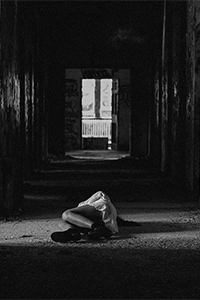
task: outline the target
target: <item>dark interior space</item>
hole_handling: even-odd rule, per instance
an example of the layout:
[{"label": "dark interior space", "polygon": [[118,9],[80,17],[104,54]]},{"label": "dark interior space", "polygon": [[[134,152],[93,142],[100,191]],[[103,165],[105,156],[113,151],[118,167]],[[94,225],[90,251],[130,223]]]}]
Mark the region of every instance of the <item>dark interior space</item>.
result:
[{"label": "dark interior space", "polygon": [[[81,69],[86,68],[93,69],[98,68],[102,69],[111,67],[113,71],[126,68],[131,69],[131,75],[132,97],[134,100],[133,117],[135,123],[148,119],[150,107],[153,95],[152,92],[152,80],[157,57],[161,54],[162,18],[163,2],[126,1],[124,2],[116,1],[100,2],[96,1],[82,2],[66,1],[68,2],[54,2],[43,3],[41,7],[45,32],[51,32],[48,42],[50,47],[46,52],[50,54],[50,59],[48,59],[50,76],[49,107],[49,152],[53,154],[64,154],[64,99],[64,91],[65,87],[64,76],[64,72],[66,68],[77,68]],[[139,151],[138,155],[143,155],[146,150],[140,149],[138,145]]]},{"label": "dark interior space", "polygon": [[[9,299],[195,299],[200,299],[199,276],[200,223],[199,198],[199,121],[200,75],[199,71],[200,55],[200,2],[191,0],[179,1],[162,0],[150,1],[137,0],[119,1],[42,1],[0,0],[0,299]],[[71,240],[66,243],[55,242],[51,235],[58,230],[63,211],[76,206],[97,191],[102,191],[109,196],[121,220],[119,231],[107,239],[91,240],[87,239]],[[82,82],[89,79],[95,82],[93,93],[84,92],[92,112],[87,121],[87,135],[83,137]],[[111,80],[111,123],[109,135],[105,137],[103,109],[107,109],[106,88],[101,89],[102,79]]]},{"label": "dark interior space", "polygon": [[[46,185],[51,187],[57,176],[65,181],[65,189],[75,180],[77,186],[82,184],[90,177],[91,169],[97,182],[88,181],[91,191],[99,187],[109,186],[109,191],[118,191],[122,194],[121,188],[127,181],[127,175],[123,175],[123,170],[130,171],[127,192],[130,195],[134,194],[135,178],[141,179],[140,191],[145,180],[150,180],[148,190],[155,194],[156,188],[162,191],[161,178],[163,185],[170,184],[166,189],[179,191],[178,196],[198,202],[199,164],[198,121],[198,88],[193,89],[198,82],[198,76],[194,67],[195,60],[194,49],[198,54],[198,41],[191,32],[190,21],[193,17],[188,1],[18,1],[1,1],[1,61],[2,65],[1,80],[2,86],[1,125],[1,157],[2,171],[1,175],[2,195],[10,211],[17,209],[26,193],[33,189],[33,181],[47,177],[53,179]],[[111,135],[115,137],[110,151],[101,152],[101,160],[98,159],[98,143],[102,143],[102,137],[96,139],[93,146],[93,160],[84,159],[81,122],[81,102],[82,96],[81,85],[82,79],[95,79],[97,83],[102,79],[112,79],[112,84],[118,81],[118,87],[112,88],[112,106],[117,108],[112,113]],[[120,182],[112,182],[110,173],[113,169]],[[71,151],[82,151],[80,158],[70,156]],[[9,180],[13,180],[12,191],[8,192]],[[74,188],[71,193],[78,197],[80,192]],[[111,183],[105,180],[104,173],[109,174]],[[111,161],[110,153],[118,158]],[[16,200],[6,200],[16,196]],[[123,158],[124,151],[128,154]]]}]

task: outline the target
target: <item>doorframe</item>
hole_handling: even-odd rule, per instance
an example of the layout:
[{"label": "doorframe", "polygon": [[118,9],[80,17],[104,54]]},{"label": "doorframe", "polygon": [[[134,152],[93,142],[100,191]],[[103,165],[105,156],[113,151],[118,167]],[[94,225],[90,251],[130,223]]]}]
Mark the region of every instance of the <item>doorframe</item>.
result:
[{"label": "doorframe", "polygon": [[[112,105],[113,101],[113,81],[117,79],[112,78],[109,76],[105,77],[97,78],[81,78],[81,84],[80,82],[81,92],[81,129],[81,133],[80,131],[81,137],[81,149],[84,149],[83,138],[82,125],[83,127],[83,99],[83,80],[95,80],[95,84],[98,79],[101,83],[101,80],[111,80],[111,94],[110,101],[111,111],[110,118],[107,119],[110,121],[111,121],[110,130],[110,139],[109,139],[109,135],[108,138],[108,142],[107,149],[105,150],[109,150],[113,149],[112,142],[112,127],[113,119],[112,115],[113,107]],[[96,117],[96,112],[95,113],[96,105],[96,99],[95,94],[96,96],[95,89],[94,90],[94,102],[93,100],[94,106],[93,110],[95,115],[95,116],[93,119],[98,119],[98,117]],[[99,100],[101,104],[101,96]],[[110,140],[111,138],[111,146],[109,142]],[[119,79],[116,80],[119,82]],[[100,88],[101,90],[101,86],[100,84]],[[99,112],[100,114],[100,109]],[[92,117],[90,118],[92,119]],[[90,119],[89,117],[88,119]],[[102,150],[104,150],[103,148]]]}]

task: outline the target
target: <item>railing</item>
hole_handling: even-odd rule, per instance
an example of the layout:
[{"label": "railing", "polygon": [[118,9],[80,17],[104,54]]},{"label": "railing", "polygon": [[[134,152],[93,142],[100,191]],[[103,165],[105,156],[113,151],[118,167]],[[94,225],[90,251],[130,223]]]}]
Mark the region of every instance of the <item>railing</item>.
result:
[{"label": "railing", "polygon": [[83,138],[92,137],[108,137],[109,140],[111,137],[111,119],[84,119],[83,117],[82,122],[82,136]]}]

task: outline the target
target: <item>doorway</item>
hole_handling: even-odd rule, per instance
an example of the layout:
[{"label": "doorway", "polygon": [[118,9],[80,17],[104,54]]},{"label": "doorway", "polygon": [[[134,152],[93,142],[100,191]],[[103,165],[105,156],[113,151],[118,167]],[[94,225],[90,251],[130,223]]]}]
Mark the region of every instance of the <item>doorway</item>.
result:
[{"label": "doorway", "polygon": [[[115,80],[109,78],[105,78],[101,79],[82,79],[82,123],[81,121],[82,129],[82,150],[110,150],[114,148],[112,147],[113,141],[113,137],[117,136],[113,134],[113,112],[117,115],[116,110],[116,103],[114,106],[114,112],[113,109],[113,103],[114,99],[113,92],[113,82],[117,80]],[[115,124],[117,118],[115,117]],[[116,138],[114,142],[116,143]]]},{"label": "doorway", "polygon": [[129,152],[130,146],[130,70],[126,69],[112,70],[114,69],[66,69],[65,78],[66,87],[65,94],[65,131],[64,135],[65,153],[77,151],[88,151],[97,153],[97,151],[104,151],[107,156],[115,153],[113,152]]}]

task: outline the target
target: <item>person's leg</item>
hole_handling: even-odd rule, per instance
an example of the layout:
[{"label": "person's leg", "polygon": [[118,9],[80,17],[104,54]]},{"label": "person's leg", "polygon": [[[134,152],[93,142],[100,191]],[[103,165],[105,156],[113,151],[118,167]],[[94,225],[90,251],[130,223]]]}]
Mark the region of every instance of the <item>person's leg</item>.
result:
[{"label": "person's leg", "polygon": [[70,224],[74,224],[73,225],[78,227],[80,231],[84,229],[88,230],[87,233],[88,238],[92,240],[98,240],[102,237],[109,238],[111,237],[112,233],[105,225],[102,219],[102,212],[101,212],[97,210],[92,206],[88,205],[83,205],[85,206],[82,206],[65,211],[62,215],[63,220]]},{"label": "person's leg", "polygon": [[83,228],[92,229],[93,225],[93,224],[98,223],[102,221],[102,213],[96,209],[92,206],[88,205],[83,205],[85,206],[82,206],[67,210],[63,212],[62,216],[63,222],[64,220],[67,224],[67,226],[74,225],[78,227]]},{"label": "person's leg", "polygon": [[102,216],[101,212],[97,210],[94,207],[87,205],[86,206],[78,207],[67,210],[62,214],[62,220],[58,225],[61,230],[60,232],[55,232],[51,234],[51,237],[53,241],[65,243],[69,241],[76,241],[81,239],[81,233],[85,233],[89,231],[93,228],[93,224],[96,224],[96,222],[103,222],[102,220]]},{"label": "person's leg", "polygon": [[67,210],[63,212],[62,217],[63,221],[59,223],[59,226],[62,231],[53,233],[51,236],[52,239],[57,242],[65,242],[73,240],[74,241],[81,239],[81,235],[80,232],[86,232],[90,233],[89,238],[93,240],[97,240],[102,237],[109,238],[112,234],[109,229],[106,228],[104,223],[102,219],[102,213],[94,208],[93,206],[86,205]]},{"label": "person's leg", "polygon": [[74,228],[74,226],[63,220],[62,220],[58,223],[58,227],[62,230],[60,231],[66,231],[71,228]]}]

